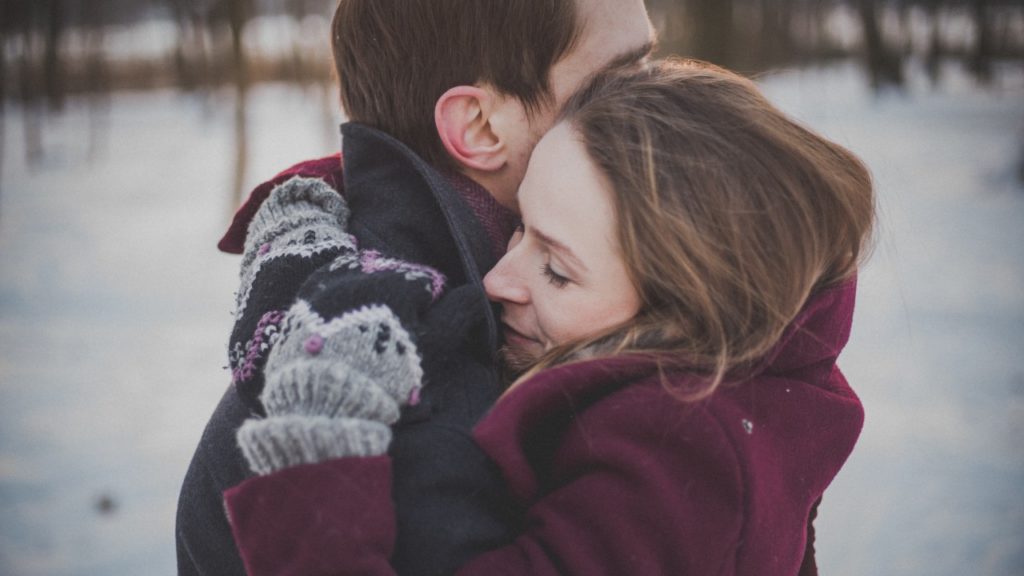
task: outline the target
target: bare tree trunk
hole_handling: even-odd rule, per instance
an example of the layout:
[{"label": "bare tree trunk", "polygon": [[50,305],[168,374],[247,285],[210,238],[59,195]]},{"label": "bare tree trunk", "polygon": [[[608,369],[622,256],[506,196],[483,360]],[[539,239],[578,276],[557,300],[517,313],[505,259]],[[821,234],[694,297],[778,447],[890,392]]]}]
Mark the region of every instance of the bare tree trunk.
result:
[{"label": "bare tree trunk", "polygon": [[177,44],[174,50],[175,73],[179,87],[187,92],[211,85],[210,70],[210,59],[206,35],[208,25],[191,0],[166,0],[171,9],[177,28]]},{"label": "bare tree trunk", "polygon": [[10,30],[12,19],[9,0],[0,0],[0,119],[2,119],[3,108],[6,102],[7,90],[7,71],[6,67],[7,57],[7,42],[10,34]]},{"label": "bare tree trunk", "polygon": [[693,45],[696,56],[718,64],[728,66],[732,63],[733,55],[733,18],[734,14],[733,5],[733,0],[689,0],[689,4],[692,26],[689,30],[693,36]]},{"label": "bare tree trunk", "polygon": [[243,39],[245,27],[251,15],[251,6],[249,0],[228,0],[228,18],[231,35],[232,52],[236,83],[240,86],[247,85],[249,79],[248,60],[246,56]]},{"label": "bare tree trunk", "polygon": [[190,20],[188,7],[180,0],[168,0],[177,30],[177,43],[174,50],[175,75],[179,87],[187,91],[195,89],[197,84],[194,73],[194,65],[189,56],[190,32]]},{"label": "bare tree trunk", "polygon": [[1020,142],[1020,151],[1017,176],[1020,182],[1024,185],[1024,132],[1022,132]]},{"label": "bare tree trunk", "polygon": [[104,34],[104,15],[101,6],[96,6],[85,14],[86,42],[85,47],[86,69],[85,88],[89,104],[89,137],[87,145],[87,155],[90,161],[94,161],[101,153],[105,140],[112,86],[109,70],[103,54]]},{"label": "bare tree trunk", "polygon": [[228,0],[228,14],[231,33],[236,89],[235,134],[236,155],[234,184],[233,188],[236,201],[236,205],[240,203],[243,196],[248,157],[247,102],[249,83],[248,61],[246,57],[243,40],[244,28],[250,16],[251,6],[249,0]]},{"label": "bare tree trunk", "polygon": [[209,31],[209,23],[203,15],[193,10],[190,16],[191,23],[189,28],[191,35],[191,39],[194,44],[194,50],[192,56],[192,65],[199,86],[208,88],[214,84],[212,59],[213,60],[212,50],[210,46]]},{"label": "bare tree trunk", "polygon": [[827,10],[824,0],[810,0],[807,28],[808,38],[813,38],[812,43],[809,48],[812,55],[816,55],[831,52],[832,48],[830,44],[825,44],[828,37],[824,32],[826,27]]},{"label": "bare tree trunk", "polygon": [[2,222],[3,189],[3,181],[5,153],[5,115],[2,105],[0,105],[0,222]]},{"label": "bare tree trunk", "polygon": [[63,59],[60,48],[60,42],[63,35],[65,25],[63,0],[46,0],[46,24],[44,62],[44,87],[48,103],[51,109],[59,110],[63,108],[65,96],[65,84]]},{"label": "bare tree trunk", "polygon": [[791,24],[793,17],[793,11],[792,0],[779,0],[777,12],[778,23],[777,27],[779,32],[777,47],[778,52],[777,57],[782,58],[786,58],[792,55],[793,49],[793,34]]},{"label": "bare tree trunk", "polygon": [[925,70],[932,84],[937,85],[940,80],[941,69],[940,67],[941,61],[945,54],[941,31],[941,17],[942,13],[938,2],[930,2],[926,4],[928,16],[930,22],[929,41],[925,58]]},{"label": "bare tree trunk", "polygon": [[[9,91],[12,100],[16,95],[20,104],[24,130],[26,162],[32,163],[38,158],[39,142],[37,125],[29,119],[34,112],[36,91],[32,66],[32,49],[33,17],[37,7],[17,0],[0,0],[0,31],[3,35],[0,55],[2,59],[3,93],[0,97],[0,106],[5,106]],[[6,57],[9,49],[12,57],[11,83],[7,83]]]},{"label": "bare tree trunk", "polygon": [[669,0],[650,0],[650,4],[656,7],[655,17],[660,15],[662,24],[660,44],[662,49],[668,53],[692,53],[693,38],[689,31],[688,21],[691,19],[687,5],[673,2]]},{"label": "bare tree trunk", "polygon": [[989,0],[973,0],[973,13],[976,30],[976,41],[974,52],[970,61],[970,68],[980,82],[984,84],[990,83],[992,79],[992,69],[993,47],[991,13]]},{"label": "bare tree trunk", "polygon": [[899,56],[889,51],[885,44],[880,31],[876,6],[877,0],[860,0],[859,6],[862,25],[863,29],[866,59],[872,86],[877,89],[887,85],[901,86],[903,82],[902,62]]},{"label": "bare tree trunk", "polygon": [[9,35],[9,29],[12,23],[11,4],[8,0],[0,0],[0,205],[2,205],[2,192],[3,170],[5,155],[5,140],[6,136],[5,125],[7,90],[7,46]]},{"label": "bare tree trunk", "polygon": [[792,32],[790,28],[792,12],[791,0],[760,0],[760,17],[761,21],[760,38],[760,53],[759,58],[770,65],[785,59],[792,54]]},{"label": "bare tree trunk", "polygon": [[235,156],[233,186],[234,202],[231,210],[242,203],[244,194],[245,178],[247,170],[248,156],[247,104],[247,88],[243,85],[238,85],[236,96],[235,119]]},{"label": "bare tree trunk", "polygon": [[896,1],[894,9],[898,11],[899,41],[899,46],[898,51],[901,57],[904,58],[913,54],[914,50],[913,42],[912,25],[911,3],[906,1]]},{"label": "bare tree trunk", "polygon": [[336,112],[341,110],[340,101],[334,82],[320,81],[318,89],[320,96],[321,104],[320,108],[322,113],[323,139],[326,149],[336,151],[340,150],[340,135],[339,126],[336,120]]},{"label": "bare tree trunk", "polygon": [[287,9],[294,23],[300,27],[297,33],[294,27],[291,31],[291,70],[289,75],[293,77],[298,83],[305,85],[309,82],[311,75],[307,69],[307,65],[305,61],[301,36],[302,33],[301,28],[302,22],[307,14],[307,8],[305,0],[289,0],[287,4]]},{"label": "bare tree trunk", "polygon": [[42,148],[38,106],[40,92],[38,88],[37,77],[33,68],[34,59],[31,22],[26,13],[26,18],[22,21],[21,49],[18,60],[18,90],[22,108],[23,132],[25,143],[26,162],[30,167],[38,164],[42,156]]},{"label": "bare tree trunk", "polygon": [[5,145],[6,135],[5,125],[6,111],[6,91],[5,86],[6,68],[5,64],[6,58],[6,35],[0,33],[0,217],[2,217],[2,198],[3,182],[4,164],[6,149]]}]

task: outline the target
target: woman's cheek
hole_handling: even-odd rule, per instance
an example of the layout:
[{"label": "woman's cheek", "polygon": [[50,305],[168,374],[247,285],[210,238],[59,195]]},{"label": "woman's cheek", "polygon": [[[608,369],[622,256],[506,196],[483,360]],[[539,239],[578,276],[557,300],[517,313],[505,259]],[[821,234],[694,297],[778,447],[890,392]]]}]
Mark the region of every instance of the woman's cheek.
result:
[{"label": "woman's cheek", "polygon": [[568,342],[576,336],[576,327],[584,319],[577,317],[578,311],[574,306],[571,298],[565,298],[563,292],[559,291],[553,294],[549,292],[549,298],[543,311],[539,316],[538,321],[547,347]]}]

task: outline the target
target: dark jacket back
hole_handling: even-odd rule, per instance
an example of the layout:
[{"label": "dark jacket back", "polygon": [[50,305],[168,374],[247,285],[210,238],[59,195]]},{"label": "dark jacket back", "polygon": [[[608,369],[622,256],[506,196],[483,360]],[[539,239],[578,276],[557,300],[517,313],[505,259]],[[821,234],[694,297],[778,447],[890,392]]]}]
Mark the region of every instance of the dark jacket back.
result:
[{"label": "dark jacket back", "polygon": [[[446,180],[396,139],[365,126],[351,123],[343,126],[344,171],[339,160],[326,159],[300,164],[257,188],[232,225],[234,232],[241,231],[274,186],[293,176],[319,177],[342,190],[351,211],[349,227],[362,249],[376,250],[389,257],[430,266],[447,276],[449,292],[458,291],[463,304],[420,335],[427,382],[421,404],[406,411],[396,429],[391,451],[394,472],[393,495],[396,504],[398,528],[394,565],[400,574],[445,574],[483,551],[503,544],[509,539],[501,479],[495,467],[472,440],[471,429],[501,392],[494,362],[497,336],[496,319],[483,291],[481,275],[494,264],[494,256],[482,227]],[[251,475],[235,441],[235,432],[245,419],[262,411],[258,399],[262,381],[257,384],[228,389],[206,427],[184,481],[179,500],[176,535],[179,574],[245,574],[224,511],[222,493]],[[222,240],[221,247],[231,251],[233,245]]]}]

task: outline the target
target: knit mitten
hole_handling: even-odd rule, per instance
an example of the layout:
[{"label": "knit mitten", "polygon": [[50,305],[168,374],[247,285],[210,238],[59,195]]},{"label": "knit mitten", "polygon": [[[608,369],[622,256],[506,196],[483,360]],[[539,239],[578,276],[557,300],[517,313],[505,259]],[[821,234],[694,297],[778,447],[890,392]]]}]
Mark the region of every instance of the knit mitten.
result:
[{"label": "knit mitten", "polygon": [[271,257],[278,253],[297,250],[328,237],[354,248],[354,239],[344,231],[350,213],[347,205],[340,195],[323,180],[312,178],[294,177],[276,187],[262,204],[250,223],[246,237],[242,266],[243,274],[251,263],[261,257]]},{"label": "knit mitten", "polygon": [[[296,178],[274,190],[251,224],[247,238],[246,259],[252,257],[255,282],[246,317],[269,308],[252,328],[254,336],[243,350],[247,353],[235,385],[241,394],[252,392],[267,417],[250,419],[238,430],[237,441],[252,470],[263,475],[288,467],[348,456],[384,455],[392,437],[390,426],[398,421],[402,406],[417,403],[423,375],[414,337],[422,335],[430,307],[444,294],[446,277],[430,267],[385,256],[377,251],[357,251],[355,240],[346,231],[347,208],[343,199],[322,181]],[[284,307],[277,303],[289,293],[294,295]],[[310,259],[303,250],[309,247],[319,250]],[[289,283],[302,281],[294,292]],[[244,325],[242,335],[250,333]]]},{"label": "knit mitten", "polygon": [[347,205],[340,195],[324,181],[313,178],[295,177],[274,188],[269,196],[261,205],[249,226],[241,266],[241,286],[238,296],[238,315],[244,314],[255,277],[265,263],[280,259],[284,256],[310,256],[314,253],[328,250],[352,253],[356,248],[355,239],[345,231],[349,212]]},{"label": "knit mitten", "polygon": [[300,300],[289,310],[282,327],[282,335],[267,359],[265,384],[261,397],[268,417],[248,420],[237,433],[238,442],[253,471],[259,474],[268,474],[288,467],[350,456],[372,456],[385,454],[391,439],[390,425],[398,421],[401,406],[417,403],[423,375],[415,345],[395,314],[385,305],[366,306],[326,322],[305,301]]},{"label": "knit mitten", "polygon": [[344,199],[324,181],[318,179],[295,177],[275,187],[262,204],[249,225],[241,267],[241,282],[237,297],[235,320],[229,345],[229,362],[233,382],[242,399],[254,410],[262,412],[258,397],[263,385],[263,367],[270,348],[278,337],[280,324],[288,308],[295,302],[299,289],[314,272],[340,256],[356,253],[355,239],[345,230],[349,211]]}]

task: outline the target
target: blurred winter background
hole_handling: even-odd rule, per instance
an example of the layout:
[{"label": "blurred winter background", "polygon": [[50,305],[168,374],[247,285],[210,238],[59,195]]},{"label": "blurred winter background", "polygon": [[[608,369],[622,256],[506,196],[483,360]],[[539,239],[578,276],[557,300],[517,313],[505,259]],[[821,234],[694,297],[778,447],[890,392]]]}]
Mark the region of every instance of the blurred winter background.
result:
[{"label": "blurred winter background", "polygon": [[[0,0],[0,570],[2,576],[174,574],[174,512],[178,488],[203,425],[229,381],[224,362],[238,259],[216,252],[215,244],[247,189],[294,162],[337,151],[338,108],[328,45],[331,0]],[[649,0],[664,52],[700,56],[757,76],[770,97],[795,116],[863,156],[876,176],[881,222],[874,258],[863,272],[854,335],[841,364],[867,407],[867,424],[855,453],[827,494],[818,523],[820,566],[829,575],[1024,575],[1024,144],[1024,2],[1017,0]]]}]

